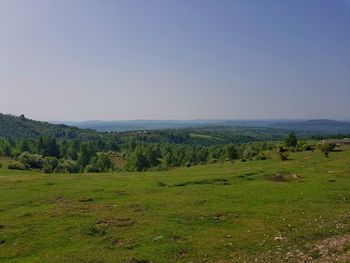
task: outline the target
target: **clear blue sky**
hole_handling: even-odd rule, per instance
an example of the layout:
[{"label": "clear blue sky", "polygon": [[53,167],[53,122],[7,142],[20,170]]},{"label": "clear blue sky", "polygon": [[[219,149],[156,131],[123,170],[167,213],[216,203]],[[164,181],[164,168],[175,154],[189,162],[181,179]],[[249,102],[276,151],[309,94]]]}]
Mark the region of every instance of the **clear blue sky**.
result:
[{"label": "clear blue sky", "polygon": [[44,120],[133,119],[171,119],[218,118],[222,119],[265,118],[327,118],[350,119],[350,0],[210,0],[137,0],[80,0],[0,0],[0,112],[26,115],[32,118]]}]

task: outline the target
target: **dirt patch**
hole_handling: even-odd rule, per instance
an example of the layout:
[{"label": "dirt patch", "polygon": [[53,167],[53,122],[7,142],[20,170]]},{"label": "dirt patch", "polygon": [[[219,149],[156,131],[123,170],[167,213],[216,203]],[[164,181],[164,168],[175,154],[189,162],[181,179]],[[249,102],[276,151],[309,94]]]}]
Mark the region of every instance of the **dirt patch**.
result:
[{"label": "dirt patch", "polygon": [[79,200],[81,202],[90,202],[94,201],[94,199],[89,197],[84,197]]},{"label": "dirt patch", "polygon": [[96,225],[103,226],[110,226],[123,227],[130,226],[134,224],[134,220],[133,220],[129,218],[122,218],[110,217],[108,218],[103,218],[96,220]]},{"label": "dirt patch", "polygon": [[247,173],[237,176],[239,178],[244,178],[253,176],[257,174],[258,173]]},{"label": "dirt patch", "polygon": [[113,246],[119,247],[123,246],[126,242],[125,240],[115,240],[113,241],[112,242]]},{"label": "dirt patch", "polygon": [[219,213],[215,215],[214,218],[215,219],[219,221],[223,221],[226,220],[226,215],[223,213]]},{"label": "dirt patch", "polygon": [[145,210],[145,209],[142,205],[138,204],[131,204],[130,206],[129,204],[129,209],[134,212],[140,212]]},{"label": "dirt patch", "polygon": [[338,236],[322,240],[310,245],[306,246],[305,252],[298,251],[296,252],[297,256],[297,262],[314,262],[323,263],[334,262],[345,263],[350,262],[350,234],[342,236]]},{"label": "dirt patch", "polygon": [[150,261],[146,259],[140,259],[134,258],[130,260],[129,263],[150,263]]},{"label": "dirt patch", "polygon": [[66,200],[64,196],[60,195],[61,196],[58,196],[54,198],[49,200],[49,203],[52,204],[54,203],[65,202]]},{"label": "dirt patch", "polygon": [[126,195],[129,194],[125,191],[121,190],[120,191],[116,191],[115,193],[120,196]]},{"label": "dirt patch", "polygon": [[131,239],[117,239],[112,241],[112,246],[115,247],[124,247],[129,249],[135,246],[135,245]]},{"label": "dirt patch", "polygon": [[174,242],[182,242],[186,241],[186,238],[184,238],[178,235],[174,235],[171,237]]},{"label": "dirt patch", "polygon": [[224,178],[217,178],[217,179],[199,180],[195,181],[183,182],[175,184],[174,186],[179,187],[190,185],[201,185],[205,184],[222,185],[228,185],[230,184],[228,180]]},{"label": "dirt patch", "polygon": [[274,175],[268,176],[268,179],[275,182],[290,182],[295,181],[301,178],[299,175],[295,174],[285,174],[279,173]]}]

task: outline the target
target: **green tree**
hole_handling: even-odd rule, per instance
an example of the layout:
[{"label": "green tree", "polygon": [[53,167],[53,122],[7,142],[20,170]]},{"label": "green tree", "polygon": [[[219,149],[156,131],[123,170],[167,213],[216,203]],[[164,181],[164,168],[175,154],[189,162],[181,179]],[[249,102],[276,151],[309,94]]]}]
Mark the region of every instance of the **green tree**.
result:
[{"label": "green tree", "polygon": [[31,151],[30,146],[28,140],[24,139],[23,139],[18,143],[18,147],[21,153],[22,152],[29,152]]},{"label": "green tree", "polygon": [[150,166],[149,165],[147,157],[144,153],[142,147],[138,146],[136,146],[135,150],[130,154],[128,162],[129,169],[139,171],[147,170]]},{"label": "green tree", "polygon": [[234,146],[233,144],[230,144],[226,146],[225,151],[226,158],[228,158],[232,160],[234,160],[238,158],[238,154],[237,150]]},{"label": "green tree", "polygon": [[59,158],[60,154],[59,147],[55,138],[51,136],[47,136],[43,138],[42,143],[42,147],[41,154],[44,156],[50,156],[54,157]]},{"label": "green tree", "polygon": [[100,153],[98,156],[98,167],[103,171],[108,171],[111,167],[112,169],[113,164],[108,154],[104,153]]},{"label": "green tree", "polygon": [[78,156],[78,163],[83,167],[85,167],[90,163],[92,156],[87,143],[83,143],[80,147],[80,150]]},{"label": "green tree", "polygon": [[6,140],[5,139],[2,145],[2,154],[7,157],[10,157],[11,155],[11,148],[10,143]]},{"label": "green tree", "polygon": [[78,158],[79,146],[79,142],[75,140],[71,142],[70,141],[68,148],[67,147],[66,157],[76,161]]},{"label": "green tree", "polygon": [[293,147],[297,146],[298,141],[297,137],[294,132],[290,133],[289,133],[285,141],[286,146],[289,147]]},{"label": "green tree", "polygon": [[324,143],[319,144],[318,149],[319,147],[319,149],[325,156],[327,158],[329,157],[329,153],[334,149],[336,145],[333,143],[324,142]]}]

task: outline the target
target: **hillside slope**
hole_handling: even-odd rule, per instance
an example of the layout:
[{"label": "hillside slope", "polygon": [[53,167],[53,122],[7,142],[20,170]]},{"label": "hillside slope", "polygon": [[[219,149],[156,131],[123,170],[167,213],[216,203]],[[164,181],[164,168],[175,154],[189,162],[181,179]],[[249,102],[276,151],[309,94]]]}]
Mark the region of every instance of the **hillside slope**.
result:
[{"label": "hillside slope", "polygon": [[91,138],[97,135],[97,132],[90,130],[86,129],[82,129],[61,124],[52,124],[45,122],[28,119],[23,116],[6,115],[0,113],[0,137],[2,137],[15,140],[19,138],[35,138],[46,135],[50,134],[57,138],[72,139],[78,138],[82,139],[87,138]]},{"label": "hillside slope", "polygon": [[320,262],[350,262],[349,245],[350,235],[350,169],[349,165],[350,147],[343,147],[326,158],[320,151],[291,153],[288,161],[280,161],[273,151],[270,159],[264,161],[232,162],[203,165],[157,172],[82,174],[46,174],[30,171],[17,171],[0,168],[0,262],[98,262],[102,263],[163,262]]}]

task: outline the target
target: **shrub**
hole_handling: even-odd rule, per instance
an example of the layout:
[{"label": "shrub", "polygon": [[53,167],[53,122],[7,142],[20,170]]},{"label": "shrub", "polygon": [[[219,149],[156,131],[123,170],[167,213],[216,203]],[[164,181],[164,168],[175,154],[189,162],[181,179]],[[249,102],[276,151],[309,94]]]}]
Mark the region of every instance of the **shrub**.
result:
[{"label": "shrub", "polygon": [[243,159],[251,160],[259,153],[256,150],[250,147],[248,147],[244,149],[243,154]]},{"label": "shrub", "polygon": [[47,163],[43,165],[42,171],[45,173],[53,173],[54,169],[52,165]]},{"label": "shrub", "polygon": [[277,149],[277,152],[282,152],[282,153],[287,151],[286,148],[285,150],[283,146],[279,146]]},{"label": "shrub", "polygon": [[42,171],[46,173],[51,173],[55,170],[58,165],[58,163],[59,163],[57,158],[53,157],[45,157],[43,160],[43,162]]},{"label": "shrub", "polygon": [[329,153],[334,149],[336,145],[333,143],[324,142],[320,144],[319,143],[318,147],[320,151],[324,153],[325,157],[327,158],[329,157]]},{"label": "shrub", "polygon": [[17,161],[13,161],[8,164],[8,169],[19,170],[27,170],[27,169],[26,165],[21,162]]},{"label": "shrub", "polygon": [[267,158],[263,153],[259,153],[259,154],[255,156],[254,160],[266,160]]},{"label": "shrub", "polygon": [[215,158],[210,158],[212,159],[209,159],[208,163],[216,163],[219,161]]},{"label": "shrub", "polygon": [[304,144],[306,145],[303,145],[302,149],[304,150],[302,151],[309,151],[313,150],[313,146],[308,144]]},{"label": "shrub", "polygon": [[278,151],[278,155],[281,161],[285,161],[288,160],[288,154],[285,152]]},{"label": "shrub", "polygon": [[90,164],[86,166],[85,171],[87,173],[97,173],[101,172],[100,167],[99,169],[96,165],[92,164]]},{"label": "shrub", "polygon": [[24,165],[33,169],[41,169],[43,165],[43,158],[41,155],[28,153],[29,152],[25,152],[21,154],[18,159],[19,159],[20,162],[24,164]]},{"label": "shrub", "polygon": [[64,160],[59,163],[58,164],[55,170],[55,172],[60,173],[78,173],[80,169],[80,167],[76,161],[68,160]]},{"label": "shrub", "polygon": [[99,153],[97,159],[97,165],[99,169],[99,170],[103,171],[107,171],[113,167],[113,164],[108,154],[103,153]]},{"label": "shrub", "polygon": [[288,135],[285,141],[286,146],[289,147],[293,146],[293,147],[297,146],[298,140],[294,132],[293,132],[289,134]]}]

